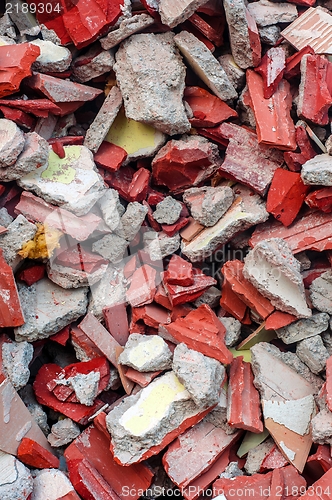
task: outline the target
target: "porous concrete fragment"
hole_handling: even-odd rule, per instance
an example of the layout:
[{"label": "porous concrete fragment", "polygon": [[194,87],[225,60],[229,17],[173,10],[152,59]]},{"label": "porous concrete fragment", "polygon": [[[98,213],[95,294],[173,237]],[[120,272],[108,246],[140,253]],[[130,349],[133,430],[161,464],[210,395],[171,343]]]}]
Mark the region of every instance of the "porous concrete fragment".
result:
[{"label": "porous concrete fragment", "polygon": [[246,257],[243,272],[244,276],[252,283],[263,296],[268,298],[275,307],[280,310],[296,316],[300,318],[309,318],[312,314],[311,309],[307,306],[302,277],[300,273],[300,264],[294,256],[286,241],[280,238],[271,238],[259,242],[249,253]]},{"label": "porous concrete fragment", "polygon": [[179,218],[182,210],[182,204],[170,196],[168,196],[156,205],[156,209],[153,214],[154,219],[161,224],[172,224],[176,222]]},{"label": "porous concrete fragment", "polygon": [[310,292],[310,299],[314,307],[318,310],[332,315],[332,271],[326,271],[313,281],[309,288]]},{"label": "porous concrete fragment", "polygon": [[172,368],[180,381],[185,387],[198,407],[208,407],[217,404],[220,397],[221,385],[225,376],[225,368],[220,362],[201,353],[188,348],[184,343],[177,345],[174,351],[173,364]]},{"label": "porous concrete fragment", "polygon": [[201,261],[212,254],[217,248],[231,240],[234,235],[249,228],[256,224],[267,221],[268,213],[266,210],[264,200],[258,195],[248,188],[237,184],[234,188],[237,195],[232,205],[220,220],[214,226],[205,229],[196,236],[193,240],[188,243],[182,242],[181,249],[184,255],[188,257],[192,262]]},{"label": "porous concrete fragment", "polygon": [[199,40],[192,34],[186,31],[182,31],[174,37],[174,41],[184,57],[193,70],[199,77],[212,91],[216,96],[225,101],[229,101],[237,98],[237,92],[228,77],[226,73],[218,61],[204,43]]},{"label": "porous concrete fragment", "polygon": [[146,215],[148,211],[147,207],[137,202],[130,202],[127,206],[126,210],[122,217],[119,225],[114,231],[117,235],[123,238],[129,242],[134,238],[140,229],[142,225]]},{"label": "porous concrete fragment", "polygon": [[318,335],[328,329],[329,323],[329,315],[325,313],[317,313],[313,314],[311,318],[301,319],[289,325],[279,329],[275,330],[278,337],[286,344],[291,344],[302,340],[311,337]]},{"label": "porous concrete fragment", "polygon": [[248,9],[250,13],[255,20],[258,26],[263,27],[277,24],[278,23],[289,23],[294,21],[298,16],[296,5],[293,5],[289,3],[278,3],[272,2],[268,0],[259,0],[261,1],[250,3],[248,5]]},{"label": "porous concrete fragment", "polygon": [[150,257],[152,261],[160,261],[167,256],[175,253],[179,249],[180,245],[180,236],[178,233],[171,237],[168,237],[165,233],[161,232],[157,233],[153,231],[149,231],[143,235],[143,240]]},{"label": "porous concrete fragment", "polygon": [[313,418],[311,422],[312,439],[314,443],[323,444],[327,444],[332,445],[332,412],[327,409],[329,408],[322,408]]},{"label": "porous concrete fragment", "polygon": [[71,68],[73,77],[80,83],[85,83],[110,71],[113,67],[115,62],[113,50],[100,50],[100,44],[96,45],[92,45],[90,49],[85,54],[78,56],[72,64]]},{"label": "porous concrete fragment", "polygon": [[2,346],[2,358],[3,368],[6,375],[10,380],[16,390],[23,388],[27,383],[30,376],[29,365],[33,357],[33,347],[30,343],[23,341],[25,342],[4,342]]},{"label": "porous concrete fragment", "polygon": [[313,373],[318,374],[324,370],[326,365],[326,361],[329,357],[329,354],[326,348],[320,335],[316,335],[316,336],[304,339],[297,343],[296,349],[296,353],[303,363],[305,363]]},{"label": "porous concrete fragment", "polygon": [[158,10],[161,17],[162,23],[172,28],[183,22],[191,16],[201,6],[207,2],[204,0],[158,0]]},{"label": "porous concrete fragment", "polygon": [[223,324],[226,329],[225,340],[225,345],[228,347],[232,347],[238,343],[241,333],[241,322],[236,319],[232,317],[218,317],[219,321]]},{"label": "porous concrete fragment", "polygon": [[0,496],[1,500],[26,500],[32,492],[33,488],[33,481],[30,470],[12,455],[4,452],[0,450]]},{"label": "porous concrete fragment", "polygon": [[54,469],[42,469],[44,470],[34,472],[33,487],[33,491],[30,500],[57,500],[71,492],[74,494],[74,490],[73,486],[70,481],[67,477],[62,471]]},{"label": "porous concrete fragment", "polygon": [[229,186],[211,187],[206,186],[199,188],[191,188],[186,190],[183,195],[183,199],[187,205],[189,205],[192,217],[206,227],[214,226],[230,207],[234,200],[234,192]]},{"label": "porous concrete fragment", "polygon": [[274,445],[273,439],[269,438],[263,442],[253,448],[251,448],[248,452],[246,460],[244,467],[245,470],[248,475],[252,475],[257,473],[260,471],[261,465],[263,461],[266,456],[272,449]]},{"label": "porous concrete fragment", "polygon": [[243,471],[239,468],[238,463],[239,462],[230,462],[223,473],[219,474],[219,478],[223,478],[232,479],[236,477],[244,475]]},{"label": "porous concrete fragment", "polygon": [[32,416],[45,435],[46,435],[50,432],[49,426],[47,422],[47,415],[40,404],[36,400],[33,389],[31,385],[28,384],[19,391],[19,395]]},{"label": "porous concrete fragment", "polygon": [[189,393],[180,382],[172,370],[154,380],[137,394],[126,398],[107,415],[106,424],[111,436],[114,457],[123,465],[129,465],[139,461],[152,454],[157,447],[163,448],[175,437],[181,428],[185,430],[188,426],[185,422],[199,421],[202,411],[196,406]]},{"label": "porous concrete fragment", "polygon": [[218,60],[235,89],[238,91],[242,89],[245,83],[245,73],[236,63],[232,55],[230,54],[226,54],[219,57]]},{"label": "porous concrete fragment", "polygon": [[72,290],[67,290],[63,289],[45,277],[29,287],[25,285],[21,285],[19,291],[20,299],[26,322],[25,324],[15,329],[15,339],[20,342],[25,340],[32,342],[38,339],[46,338],[58,332],[63,328],[80,317],[85,314],[88,302],[87,297],[88,288],[80,288]]},{"label": "porous concrete fragment", "polygon": [[[243,69],[259,65],[260,60],[260,54],[261,48],[259,42],[259,37],[257,27],[255,21],[246,7],[244,0],[224,0],[224,5],[227,23],[228,24],[231,48],[232,54],[237,65]],[[254,46],[251,40],[253,34],[254,34],[257,47]]]},{"label": "porous concrete fragment", "polygon": [[22,249],[23,244],[34,238],[37,228],[34,224],[30,223],[23,215],[19,215],[12,223],[8,225],[8,231],[0,236],[0,247],[3,251],[3,255],[6,261],[13,269],[15,271],[18,265],[22,260],[22,258],[16,254]]},{"label": "porous concrete fragment", "polygon": [[118,192],[115,190],[110,188],[105,191],[103,196],[99,199],[97,203],[102,213],[105,222],[109,228],[113,231],[119,226],[122,215],[125,213],[125,209],[120,201]]},{"label": "porous concrete fragment", "polygon": [[96,270],[91,273],[88,273],[84,271],[60,265],[53,262],[54,259],[50,259],[47,264],[47,275],[50,280],[61,287],[67,289],[84,287],[91,286],[100,281],[104,274],[107,268],[107,264],[105,263],[100,265]]},{"label": "porous concrete fragment", "polygon": [[49,145],[45,139],[35,132],[25,134],[25,142],[23,150],[18,157],[16,162],[12,166],[5,169],[0,169],[0,181],[8,182],[10,181],[19,179],[25,175],[46,164],[48,160],[49,152]]},{"label": "porous concrete fragment", "polygon": [[105,138],[120,109],[122,105],[122,96],[120,91],[117,86],[113,86],[99,110],[98,113],[86,133],[84,141],[84,146],[88,148],[95,153],[97,152],[101,144]]},{"label": "porous concrete fragment", "polygon": [[25,141],[23,133],[13,121],[5,119],[0,119],[0,168],[5,168],[13,165],[17,159],[19,155],[23,149]]},{"label": "porous concrete fragment", "polygon": [[9,37],[13,39],[16,38],[16,32],[13,24],[9,15],[10,14],[5,13],[0,19],[0,36],[4,36]]},{"label": "porous concrete fragment", "polygon": [[132,35],[152,25],[155,21],[150,15],[143,13],[124,19],[120,24],[118,28],[111,32],[104,38],[100,39],[100,42],[103,49],[107,50],[114,47],[127,38]]},{"label": "porous concrete fragment", "polygon": [[79,426],[69,418],[64,419],[60,420],[51,427],[51,431],[47,438],[52,447],[56,447],[63,446],[69,443],[75,439],[81,432]]},{"label": "porous concrete fragment", "polygon": [[68,69],[71,63],[72,58],[70,50],[62,46],[56,45],[51,41],[36,39],[30,42],[40,48],[40,54],[37,58],[33,65],[33,70],[40,72],[62,72]]},{"label": "porous concrete fragment", "polygon": [[190,131],[190,126],[182,100],[185,82],[185,67],[173,41],[173,34],[165,33],[156,35],[152,34],[137,34],[124,41],[116,53],[116,62],[114,69],[123,98],[127,118],[148,124],[167,134],[171,135],[184,133]]},{"label": "porous concrete fragment", "polygon": [[205,420],[211,423],[216,427],[222,428],[227,434],[234,434],[238,430],[229,426],[227,422],[227,394],[226,390],[222,387],[220,394],[218,402],[216,406],[209,412],[205,418]]},{"label": "porous concrete fragment", "polygon": [[7,227],[13,222],[14,218],[9,214],[7,209],[4,207],[0,209],[0,225]]},{"label": "porous concrete fragment", "polygon": [[128,245],[128,241],[121,237],[115,234],[109,234],[96,241],[92,245],[92,251],[100,254],[103,258],[108,260],[114,263],[119,262],[123,257]]},{"label": "porous concrete fragment", "polygon": [[93,371],[87,374],[82,374],[80,373],[74,376],[63,379],[56,379],[55,382],[59,385],[64,385],[68,387],[72,388],[75,393],[76,397],[81,404],[88,406],[93,406],[95,398],[97,397],[98,391],[98,387],[100,379],[100,373]]},{"label": "porous concrete fragment", "polygon": [[110,307],[118,303],[126,302],[126,290],[124,281],[123,271],[116,267],[109,265],[101,280],[90,288],[91,293],[89,300],[88,312],[92,313],[98,320],[103,320],[103,313],[102,311],[104,307]]},{"label": "porous concrete fragment", "polygon": [[280,37],[281,30],[279,26],[275,25],[270,25],[272,26],[267,26],[258,28],[260,38],[262,43],[264,43],[268,45],[275,46]]},{"label": "porous concrete fragment", "polygon": [[146,372],[170,369],[172,365],[172,354],[166,342],[162,338],[157,335],[144,335],[134,333],[130,335],[123,352],[120,355],[118,359],[119,363],[133,368],[140,372]]},{"label": "porous concrete fragment", "polygon": [[221,295],[221,291],[216,287],[212,286],[207,290],[197,299],[193,302],[194,306],[198,308],[199,307],[203,304],[206,304],[213,309],[219,305]]},{"label": "porous concrete fragment", "polygon": [[328,154],[331,155],[332,155],[332,135],[330,135],[327,139],[325,143],[325,147]]},{"label": "porous concrete fragment", "polygon": [[64,146],[65,156],[62,160],[50,148],[48,162],[39,168],[21,178],[18,182],[23,189],[33,192],[48,202],[62,207],[72,212],[76,215],[85,215],[102,195],[105,189],[103,179],[99,174],[93,160],[93,156],[90,150],[84,146],[75,145],[73,146]]},{"label": "porous concrete fragment", "polygon": [[57,45],[59,45],[61,44],[61,40],[60,39],[57,35],[54,30],[50,29],[47,28],[44,24],[40,24],[41,35],[42,35],[43,40],[50,41]]},{"label": "porous concrete fragment", "polygon": [[302,165],[301,173],[301,177],[305,185],[311,185],[332,186],[332,157],[327,153],[317,155]]}]

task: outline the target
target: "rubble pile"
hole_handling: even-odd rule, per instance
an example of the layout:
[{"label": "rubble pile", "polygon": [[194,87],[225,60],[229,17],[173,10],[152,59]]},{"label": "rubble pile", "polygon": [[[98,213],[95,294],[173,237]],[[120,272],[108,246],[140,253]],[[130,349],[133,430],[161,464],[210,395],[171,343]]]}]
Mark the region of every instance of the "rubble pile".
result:
[{"label": "rubble pile", "polygon": [[0,19],[0,500],[152,500],[174,496],[189,500],[296,499],[332,500],[332,24],[331,0],[123,0],[33,1],[7,3]]}]

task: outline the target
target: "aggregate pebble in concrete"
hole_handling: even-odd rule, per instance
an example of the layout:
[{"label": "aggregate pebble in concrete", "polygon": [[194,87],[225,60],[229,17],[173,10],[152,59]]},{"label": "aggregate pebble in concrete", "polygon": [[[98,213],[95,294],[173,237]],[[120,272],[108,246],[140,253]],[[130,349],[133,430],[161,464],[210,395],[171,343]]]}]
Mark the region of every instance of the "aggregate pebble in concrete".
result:
[{"label": "aggregate pebble in concrete", "polygon": [[221,384],[225,376],[225,369],[223,365],[216,360],[204,355],[201,353],[188,348],[184,343],[177,345],[174,351],[173,365],[173,369],[180,381],[186,388],[195,402],[200,407],[208,407],[218,403],[221,388]]},{"label": "aggregate pebble in concrete", "polygon": [[63,289],[45,277],[29,287],[25,285],[21,285],[19,291],[20,299],[26,322],[25,324],[14,329],[16,341],[22,341],[26,340],[30,342],[40,339],[46,338],[58,332],[63,328],[80,317],[85,314],[88,303],[87,294],[89,289],[85,288],[79,288],[75,290],[67,290]]},{"label": "aggregate pebble in concrete", "polygon": [[14,342],[4,342],[2,346],[2,359],[4,372],[9,378],[15,389],[18,390],[24,387],[27,383],[30,376],[29,365],[33,357],[34,350],[32,345],[27,342],[18,342],[20,343]]}]

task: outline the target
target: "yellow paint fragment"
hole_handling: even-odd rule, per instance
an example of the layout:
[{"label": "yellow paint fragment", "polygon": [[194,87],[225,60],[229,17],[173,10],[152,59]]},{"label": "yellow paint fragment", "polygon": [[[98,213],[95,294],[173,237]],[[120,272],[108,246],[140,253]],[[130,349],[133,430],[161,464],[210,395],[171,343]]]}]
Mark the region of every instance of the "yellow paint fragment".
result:
[{"label": "yellow paint fragment", "polygon": [[129,356],[129,361],[139,368],[141,368],[146,362],[150,360],[152,356],[157,357],[162,353],[164,346],[164,342],[162,338],[156,335],[151,337],[151,341],[150,338],[148,341],[139,343],[136,347],[131,350]]},{"label": "yellow paint fragment", "polygon": [[64,148],[66,154],[65,158],[61,159],[53,150],[50,150],[48,164],[47,168],[41,173],[41,178],[52,181],[64,184],[70,184],[74,179],[76,174],[76,170],[70,166],[74,161],[78,159],[81,153],[81,146],[68,146]]},{"label": "yellow paint fragment", "polygon": [[37,231],[33,239],[25,243],[22,248],[17,254],[24,258],[37,259],[47,259],[51,257],[55,249],[60,247],[59,243],[62,233],[56,229],[49,228],[45,225],[41,224],[37,224]]}]

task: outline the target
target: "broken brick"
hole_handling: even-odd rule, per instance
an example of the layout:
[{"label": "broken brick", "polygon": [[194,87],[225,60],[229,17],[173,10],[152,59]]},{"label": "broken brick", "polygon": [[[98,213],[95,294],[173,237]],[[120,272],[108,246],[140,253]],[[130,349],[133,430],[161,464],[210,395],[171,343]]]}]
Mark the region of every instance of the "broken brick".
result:
[{"label": "broken brick", "polygon": [[173,255],[170,260],[167,270],[164,274],[164,281],[170,284],[174,285],[189,286],[194,284],[194,275],[192,265],[191,263],[186,261],[177,255]]},{"label": "broken brick", "polygon": [[300,171],[303,164],[307,161],[315,157],[316,153],[312,146],[305,128],[300,121],[296,126],[296,140],[300,153],[296,152],[292,152],[286,151],[284,154],[284,158],[287,165],[290,170],[296,172]]},{"label": "broken brick", "polygon": [[0,82],[0,98],[14,93],[18,91],[22,80],[26,77],[32,75],[31,66],[40,54],[40,49],[35,45],[27,43],[20,43],[22,44],[4,45],[0,46],[0,64],[2,68]]},{"label": "broken brick", "polygon": [[145,264],[134,272],[130,279],[130,286],[126,293],[127,299],[131,305],[136,307],[144,305],[152,302],[155,294],[156,288],[156,271],[150,265]]},{"label": "broken brick", "polygon": [[0,327],[15,327],[23,325],[25,321],[14,277],[12,268],[9,266],[4,258],[2,249],[0,249],[0,264],[1,270],[0,275],[1,279],[0,310],[1,308],[0,321]]},{"label": "broken brick", "polygon": [[327,188],[320,189],[312,192],[307,195],[305,199],[305,203],[311,208],[316,208],[321,211],[325,213],[332,213],[332,187],[325,187]]},{"label": "broken brick", "polygon": [[285,50],[280,46],[278,47],[273,47],[266,52],[261,61],[259,65],[255,69],[256,72],[260,74],[263,78],[264,84],[264,89],[263,94],[265,99],[270,99],[276,91],[278,86],[282,79],[285,67]]},{"label": "broken brick", "polygon": [[43,278],[45,274],[45,266],[43,265],[35,265],[25,269],[19,273],[19,279],[23,281],[29,286]]},{"label": "broken brick", "polygon": [[195,300],[201,296],[209,287],[215,285],[216,281],[214,278],[207,276],[203,273],[199,272],[199,270],[195,270],[193,277],[193,284],[188,286],[178,285],[172,284],[168,281],[165,280],[164,285],[170,302],[173,307],[191,301]]},{"label": "broken brick", "polygon": [[213,127],[230,118],[237,117],[237,113],[218,97],[214,96],[202,88],[198,87],[186,87],[184,94],[185,101],[188,103],[193,113],[194,117],[189,120],[192,126],[197,127]]},{"label": "broken brick", "polygon": [[59,466],[59,459],[35,441],[29,438],[24,437],[21,442],[18,448],[17,453],[17,457],[25,464],[37,469],[56,468],[56,470]]}]

